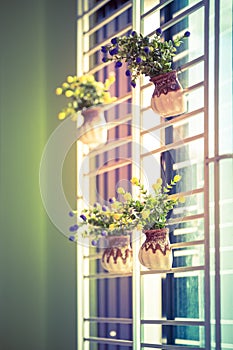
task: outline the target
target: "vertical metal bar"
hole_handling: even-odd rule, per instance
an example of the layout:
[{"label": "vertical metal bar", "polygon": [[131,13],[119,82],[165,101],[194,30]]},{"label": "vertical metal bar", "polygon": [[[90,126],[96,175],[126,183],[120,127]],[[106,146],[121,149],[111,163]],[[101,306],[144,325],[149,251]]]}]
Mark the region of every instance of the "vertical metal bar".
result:
[{"label": "vertical metal bar", "polygon": [[[135,231],[132,237],[133,261],[132,292],[133,290],[133,350],[137,350],[141,349],[141,289],[140,266],[137,254],[139,250],[140,244],[139,233]],[[141,147],[140,130],[141,124],[140,101],[140,86],[137,86],[134,90],[132,94],[132,160],[132,175],[140,178],[141,161],[140,157]],[[138,32],[141,32],[141,15],[142,11],[143,1],[139,0],[133,0],[132,7],[132,28]]]},{"label": "vertical metal bar", "polygon": [[[82,306],[83,296],[83,274],[82,257],[81,259],[82,253],[82,247],[77,243],[76,252],[76,274],[77,306],[77,335],[76,342],[77,350],[83,348],[83,328],[81,327],[83,314]],[[82,41],[79,34],[77,36],[76,59],[76,71],[78,76],[80,73],[81,66],[80,62],[82,62]],[[82,18],[79,17],[82,13],[82,4],[77,0],[77,13],[79,19],[77,21],[77,33],[82,33],[83,28],[82,27]],[[76,183],[77,188],[75,189],[79,199],[79,180],[78,176],[79,172],[79,155],[80,149],[77,141],[76,148],[76,152],[77,170],[76,174],[77,178]],[[79,200],[77,200],[77,208],[79,208]]]},{"label": "vertical metal bar", "polygon": [[[84,349],[84,325],[83,321],[84,313],[84,278],[83,280],[84,262],[83,256],[84,254],[83,247],[78,241],[76,252],[76,262],[77,284],[77,350]],[[85,59],[83,55],[84,47],[83,34],[85,27],[84,19],[82,16],[88,5],[87,0],[83,1],[77,1],[77,10],[78,14],[77,27],[77,42],[76,55],[77,59],[76,64],[76,72],[78,76],[83,74]],[[81,175],[81,168],[83,157],[83,147],[81,142],[77,142],[76,147],[77,176],[77,187],[76,191],[77,195],[77,210],[81,210],[83,203],[81,188],[85,188],[80,184],[80,180],[84,178]]]},{"label": "vertical metal bar", "polygon": [[204,156],[205,160],[204,171],[204,205],[205,217],[204,221],[205,237],[205,346],[206,350],[210,350],[211,346],[211,341],[210,310],[210,255],[209,220],[209,165],[207,161],[209,156],[209,119],[208,121],[209,115],[208,111],[209,101],[209,91],[208,87],[209,79],[209,0],[205,0],[204,3],[204,54],[205,58],[204,65],[204,136]]},{"label": "vertical metal bar", "polygon": [[216,322],[215,326],[216,338],[216,349],[221,349],[221,315],[220,292],[220,249],[219,251],[220,243],[220,221],[219,217],[220,213],[219,202],[220,197],[219,190],[219,162],[217,158],[219,155],[219,48],[220,40],[219,42],[220,24],[220,5],[219,0],[215,0],[215,35],[214,40],[215,44],[214,51],[214,99],[215,103],[214,110],[214,131],[215,129],[214,138],[215,143],[214,148],[214,154],[215,158],[214,167],[214,213],[215,235],[214,233],[215,241],[215,318]]}]

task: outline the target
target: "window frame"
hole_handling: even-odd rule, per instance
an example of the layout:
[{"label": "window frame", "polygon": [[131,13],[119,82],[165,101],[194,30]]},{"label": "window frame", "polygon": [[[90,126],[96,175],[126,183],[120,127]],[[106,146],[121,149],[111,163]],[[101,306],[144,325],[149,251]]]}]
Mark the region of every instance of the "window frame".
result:
[{"label": "window frame", "polygon": [[[204,265],[193,267],[174,268],[167,274],[174,274],[178,272],[197,271],[203,271],[205,280],[204,286],[205,290],[204,312],[205,316],[203,320],[180,320],[166,321],[152,320],[151,324],[196,325],[203,326],[205,330],[205,347],[186,346],[185,349],[209,349],[221,347],[221,285],[220,264],[221,258],[219,250],[220,242],[219,229],[220,225],[219,216],[220,211],[219,202],[220,196],[219,189],[220,185],[219,172],[220,162],[225,159],[232,159],[232,154],[219,154],[219,140],[218,136],[219,114],[219,55],[220,45],[219,40],[220,36],[219,27],[220,16],[219,14],[220,4],[219,0],[213,1],[204,0],[198,1],[161,26],[164,30],[182,18],[203,7],[204,17],[204,51],[202,55],[182,65],[182,71],[188,70],[199,62],[203,62],[204,68],[204,80],[187,88],[188,93],[202,86],[204,90],[204,106],[199,110],[204,116],[204,134],[198,136],[204,140],[204,188],[194,191],[194,195],[200,191],[204,197],[204,208],[203,213],[194,215],[191,220],[204,219],[204,240],[197,241],[196,244],[202,244],[204,248]],[[141,320],[141,293],[142,289],[141,280],[143,275],[155,275],[159,272],[151,271],[142,271],[136,255],[134,253],[134,269],[132,275],[132,289],[133,311],[132,320],[122,319],[118,322],[132,323],[133,329],[133,341],[109,339],[100,339],[100,344],[109,344],[132,347],[134,350],[143,348],[184,349],[182,345],[150,344],[144,343],[141,338],[142,332],[141,325],[150,323],[150,320]],[[78,322],[77,333],[77,349],[89,349],[89,343],[98,343],[98,339],[87,335],[89,331],[84,321],[84,314],[91,308],[83,289],[88,290],[90,285],[89,279],[83,276],[88,276],[90,266],[89,262],[93,257],[89,253],[89,249],[77,244],[77,318]],[[88,1],[78,2],[77,34],[77,74],[81,75],[86,72],[93,74],[106,66],[101,63],[89,70],[89,56],[109,41],[109,38],[100,43],[93,49],[89,49],[87,37],[96,29],[88,29],[88,17],[111,0],[102,0],[90,9],[88,7]],[[132,6],[133,23],[114,34],[121,35],[133,27],[138,32],[143,31],[143,21],[154,12],[160,10],[172,1],[158,1],[154,7],[143,13],[143,1],[136,0],[128,2],[120,7],[119,11],[115,12],[103,21],[102,25],[105,25]],[[214,35],[215,39],[214,52],[215,67],[214,72],[215,87],[214,92],[215,101],[214,110],[214,120],[215,130],[214,141],[215,147],[214,156],[210,156],[210,114],[209,109],[210,101],[209,76],[212,72],[209,63],[210,23],[209,19],[211,7],[215,7]],[[77,207],[79,211],[83,206],[83,198],[81,188],[89,188],[90,183],[88,178],[84,174],[88,174],[90,169],[81,169],[82,160],[89,152],[88,148],[77,141]],[[210,197],[209,193],[212,185],[210,181],[210,167],[212,163],[214,170],[214,201],[215,205],[214,212],[215,216],[214,223],[214,247],[210,233]],[[118,99],[117,103],[121,103],[132,97],[132,106],[139,106],[145,86],[142,81],[141,85],[132,92]],[[132,146],[132,172],[134,176],[140,177],[140,172],[134,164],[142,161],[137,144]],[[197,111],[192,111],[172,120],[161,120],[161,124],[157,127],[161,129],[184,119],[192,117]],[[134,109],[132,113],[132,125],[141,125],[141,113],[146,109],[142,107],[140,114]],[[132,141],[137,140],[142,136],[139,129],[132,130]],[[132,245],[134,251],[139,251],[140,241],[133,238]],[[214,271],[210,259],[210,250],[215,248]],[[119,276],[95,276],[93,278],[119,278]],[[211,290],[214,286],[216,292],[214,302]],[[216,278],[211,283],[211,276],[214,272]],[[214,304],[214,318],[211,314],[211,308]],[[211,341],[211,327],[214,335],[214,340]],[[215,331],[213,332],[213,320],[215,324]],[[102,317],[98,322],[105,322]],[[80,177],[84,179],[80,185]],[[109,322],[117,322],[116,319]],[[100,29],[100,24],[96,27]],[[117,144],[121,144],[121,140]]]}]

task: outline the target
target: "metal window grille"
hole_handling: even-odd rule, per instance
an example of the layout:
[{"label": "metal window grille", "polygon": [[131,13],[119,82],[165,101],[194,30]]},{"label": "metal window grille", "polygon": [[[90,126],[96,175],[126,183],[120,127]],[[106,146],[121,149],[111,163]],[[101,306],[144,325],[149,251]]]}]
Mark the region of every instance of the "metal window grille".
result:
[{"label": "metal window grille", "polygon": [[233,307],[231,299],[233,280],[233,266],[230,258],[233,250],[233,224],[229,209],[232,205],[232,116],[232,77],[230,73],[232,57],[232,2],[215,0],[174,0],[140,1],[86,0],[78,3],[77,32],[77,74],[92,73],[100,80],[105,78],[114,68],[112,64],[103,64],[101,60],[100,47],[108,42],[112,37],[126,33],[133,28],[147,35],[153,35],[157,27],[161,27],[166,38],[190,29],[191,35],[176,57],[175,66],[179,71],[179,78],[186,90],[188,101],[188,112],[175,118],[161,119],[150,111],[150,98],[153,88],[148,79],[143,77],[133,93],[123,71],[116,71],[116,83],[112,91],[118,98],[116,106],[104,112],[108,123],[108,142],[103,148],[90,151],[78,141],[77,146],[77,185],[78,209],[82,208],[86,201],[105,200],[115,195],[116,186],[133,176],[147,177],[149,182],[159,176],[170,176],[176,170],[184,177],[179,189],[187,198],[186,203],[174,211],[174,221],[169,227],[174,256],[173,269],[167,273],[159,273],[141,268],[136,255],[141,241],[133,239],[134,261],[133,273],[122,276],[106,273],[101,267],[99,261],[101,253],[98,249],[77,245],[77,349],[84,349],[174,349],[233,349]]}]

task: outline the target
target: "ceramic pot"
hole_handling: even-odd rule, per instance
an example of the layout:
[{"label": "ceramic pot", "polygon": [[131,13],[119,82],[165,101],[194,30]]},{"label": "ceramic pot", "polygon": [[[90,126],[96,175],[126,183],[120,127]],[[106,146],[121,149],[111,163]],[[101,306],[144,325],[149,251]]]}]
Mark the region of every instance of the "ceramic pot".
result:
[{"label": "ceramic pot", "polygon": [[124,236],[112,236],[106,237],[108,247],[105,249],[102,255],[101,262],[102,267],[109,272],[117,273],[121,274],[128,273],[132,271],[133,259],[132,250],[130,246],[130,235]]},{"label": "ceramic pot", "polygon": [[78,133],[79,139],[82,143],[87,144],[91,147],[94,148],[104,144],[107,142],[107,124],[102,110],[101,107],[93,107],[82,111],[82,114],[84,118],[84,121],[80,128],[79,127]]},{"label": "ceramic pot", "polygon": [[187,108],[187,102],[186,97],[184,94],[183,89],[179,81],[177,76],[177,72],[175,70],[170,72],[159,75],[160,76],[151,77],[150,81],[154,83],[155,87],[151,100],[151,106],[152,110],[158,114],[163,117],[176,116],[186,112]]},{"label": "ceramic pot", "polygon": [[169,230],[165,228],[162,229],[148,230],[144,232],[146,236],[146,240],[142,245],[139,251],[139,255],[138,255],[140,263],[144,266],[150,269],[159,270],[170,270],[172,267],[172,251],[170,247],[169,234]]}]

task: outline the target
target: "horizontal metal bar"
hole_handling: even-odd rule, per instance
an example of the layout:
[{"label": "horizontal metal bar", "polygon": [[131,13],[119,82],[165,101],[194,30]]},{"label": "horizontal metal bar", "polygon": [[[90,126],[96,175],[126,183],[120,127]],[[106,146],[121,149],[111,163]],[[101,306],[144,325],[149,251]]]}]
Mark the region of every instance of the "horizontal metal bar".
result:
[{"label": "horizontal metal bar", "polygon": [[191,93],[191,92],[196,90],[202,87],[204,87],[204,81],[200,81],[202,82],[199,82],[189,87],[183,89],[183,93],[185,94],[187,93]]},{"label": "horizontal metal bar", "polygon": [[[200,266],[189,266],[172,268],[171,270],[149,270],[141,271],[141,275],[155,274],[174,273],[179,273],[196,271],[200,271],[204,270],[204,266],[202,265]],[[87,275],[82,276],[86,279],[106,279],[117,278],[128,277],[132,277],[132,273],[119,274],[111,273],[95,273],[97,274]]]},{"label": "horizontal metal bar", "polygon": [[193,266],[179,267],[173,268],[170,270],[153,270],[141,271],[141,275],[156,274],[161,274],[168,273],[166,274],[175,273],[191,272],[194,271],[200,271],[204,270],[205,267],[202,265],[198,266]]},{"label": "horizontal metal bar", "polygon": [[206,164],[213,162],[218,162],[225,159],[233,159],[233,155],[231,152],[230,154],[226,154],[220,155],[206,159]]},{"label": "horizontal metal bar", "polygon": [[[164,31],[171,27],[173,25],[174,25],[179,22],[184,18],[197,11],[198,10],[202,7],[204,8],[204,1],[201,1],[196,4],[182,12],[181,12],[176,16],[174,17],[170,20],[165,23],[166,24],[161,25],[161,29]],[[156,32],[156,30],[155,30],[149,34],[149,36],[154,35]]]},{"label": "horizontal metal bar", "polygon": [[92,337],[88,337],[90,338],[84,338],[84,341],[93,342],[100,344],[111,344],[125,346],[133,346],[133,341],[127,340],[114,339],[104,338]]},{"label": "horizontal metal bar", "polygon": [[98,64],[95,64],[93,68],[89,69],[88,71],[84,71],[84,74],[92,74],[92,75],[99,71],[100,71],[104,68],[112,64],[112,62],[110,61],[106,62],[107,63],[103,62],[105,63],[102,62]]},{"label": "horizontal metal bar", "polygon": [[102,2],[96,5],[88,10],[84,12],[80,15],[79,14],[78,19],[80,19],[84,16],[89,16],[97,11],[102,7],[108,3],[109,2],[111,1],[109,0],[103,0]]},{"label": "horizontal metal bar", "polygon": [[[100,175],[113,170],[116,169],[129,165],[133,162],[132,161],[131,159],[126,159],[128,160],[120,160],[113,163],[107,165],[95,170],[88,173],[83,174],[83,176],[87,176],[91,177]],[[124,144],[128,142],[126,142],[121,144],[119,145],[122,145]]]},{"label": "horizontal metal bar", "polygon": [[[130,134],[129,136],[111,141],[104,146],[104,152],[106,152],[129,143],[132,141],[132,137]],[[97,156],[95,155],[101,154],[103,153],[103,149],[99,150],[98,152],[98,150],[91,152],[90,153],[92,157]]]},{"label": "horizontal metal bar", "polygon": [[161,147],[148,152],[143,153],[141,154],[141,158],[142,158],[155,154],[167,151],[173,149],[178,148],[181,146],[194,141],[204,138],[204,133],[202,133],[189,137],[183,139],[170,144],[165,145]]},{"label": "horizontal metal bar", "polygon": [[168,0],[162,3],[160,3],[149,10],[145,13],[141,15],[141,19],[143,19],[153,13],[160,10],[164,7],[168,5],[170,3],[174,1],[172,0]]},{"label": "horizontal metal bar", "polygon": [[202,193],[204,192],[204,188],[198,188],[193,190],[182,192],[181,192],[174,194],[169,195],[168,199],[169,198],[173,198],[177,196],[177,195],[182,196],[191,196]]},{"label": "horizontal metal bar", "polygon": [[199,109],[192,111],[174,118],[168,121],[164,121],[160,124],[156,126],[146,130],[144,130],[141,132],[141,136],[145,135],[146,134],[157,130],[162,129],[175,124],[176,123],[189,118],[196,115],[204,112],[204,108],[199,108]]},{"label": "horizontal metal bar", "polygon": [[90,35],[97,31],[97,30],[101,28],[105,25],[109,23],[114,19],[131,7],[132,7],[132,5],[131,1],[124,4],[124,5],[120,7],[115,11],[114,11],[112,15],[108,17],[100,23],[91,28],[87,31],[83,33],[84,35],[85,36]]},{"label": "horizontal metal bar", "polygon": [[98,259],[102,257],[102,254],[100,253],[96,253],[98,254],[92,254],[84,256],[82,257],[85,259],[94,260]]},{"label": "horizontal metal bar", "polygon": [[183,72],[202,62],[204,62],[205,58],[205,57],[206,56],[202,55],[198,57],[197,58],[190,61],[177,68],[177,70],[178,74]]},{"label": "horizontal metal bar", "polygon": [[205,348],[201,347],[190,346],[176,345],[171,345],[161,344],[163,345],[155,344],[145,343],[141,343],[141,348],[145,348],[143,347],[150,348],[156,348],[166,350],[164,349],[173,350],[205,350]]},{"label": "horizontal metal bar", "polygon": [[196,241],[180,242],[171,244],[171,248],[173,249],[176,248],[180,248],[192,246],[205,244],[205,240],[196,240]]},{"label": "horizontal metal bar", "polygon": [[[187,247],[189,246],[200,245],[205,243],[205,241],[203,240],[195,240],[197,241],[180,242],[171,244],[171,248]],[[95,253],[97,254],[93,254],[82,257],[85,259],[92,260],[96,260],[101,258],[102,257],[102,253]]]},{"label": "horizontal metal bar", "polygon": [[170,219],[167,223],[168,227],[170,225],[174,225],[174,224],[182,222],[186,222],[199,219],[203,219],[204,217],[204,213],[199,213],[201,214],[196,214],[188,216],[182,217],[183,218]]},{"label": "horizontal metal bar", "polygon": [[[189,94],[198,89],[203,87],[204,89],[204,82],[202,81],[193,85],[183,89],[183,93],[185,94]],[[192,113],[196,111],[197,110],[186,113],[183,114],[178,117],[175,117],[175,118],[170,121],[172,121],[176,119],[178,121],[180,118],[183,119],[187,118],[189,113]],[[151,105],[147,105],[146,107],[141,108],[141,112],[144,112],[151,109]],[[151,83],[149,83],[142,86],[141,89],[143,89],[147,88],[151,86]],[[158,129],[161,124],[160,124],[156,126]],[[203,109],[204,111],[204,107],[200,107],[199,109]]]},{"label": "horizontal metal bar", "polygon": [[150,324],[165,325],[169,325],[180,326],[178,325],[187,326],[205,326],[205,321],[200,320],[196,319],[181,319],[167,320],[163,319],[165,320],[141,320],[141,324],[143,325]]},{"label": "horizontal metal bar", "polygon": [[115,35],[108,38],[102,42],[98,44],[97,44],[92,48],[89,50],[83,53],[84,56],[89,56],[93,54],[99,50],[100,50],[101,46],[108,44],[111,39],[116,36],[121,36],[125,34],[131,29],[132,29],[132,25],[128,25],[122,29],[114,34]]},{"label": "horizontal metal bar", "polygon": [[133,322],[132,318],[117,318],[99,317],[92,317],[88,318],[84,318],[84,321],[89,322],[104,323],[108,323],[125,324],[132,324]]},{"label": "horizontal metal bar", "polygon": [[[201,87],[204,87],[204,81],[201,81],[197,83],[186,88],[183,88],[183,93],[186,94]],[[150,87],[153,86],[153,83],[149,82],[145,84],[140,87],[141,91],[145,90],[145,89]],[[182,72],[182,68],[184,66],[181,66],[180,68],[179,66],[179,71],[177,71],[177,73],[181,73]],[[151,107],[149,106],[150,107],[145,107],[141,108],[141,112],[142,111],[146,110]]]},{"label": "horizontal metal bar", "polygon": [[91,279],[106,279],[119,278],[128,277],[132,277],[132,273],[121,274],[109,273],[98,273],[96,274],[90,275],[86,275],[82,276],[86,279],[86,278]]},{"label": "horizontal metal bar", "polygon": [[132,114],[129,114],[125,116],[125,117],[113,120],[113,121],[108,122],[107,127],[108,131],[109,130],[121,125],[129,125],[128,121],[129,122],[131,122],[132,118]]}]

